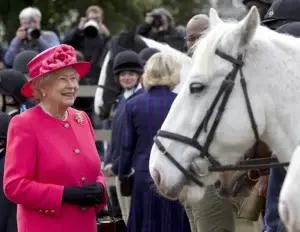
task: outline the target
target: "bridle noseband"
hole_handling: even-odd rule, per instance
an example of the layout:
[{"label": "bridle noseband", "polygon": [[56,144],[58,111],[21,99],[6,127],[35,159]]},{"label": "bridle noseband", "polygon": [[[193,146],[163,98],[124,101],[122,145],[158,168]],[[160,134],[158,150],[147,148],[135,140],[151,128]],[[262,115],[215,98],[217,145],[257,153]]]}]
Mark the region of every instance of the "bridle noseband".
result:
[{"label": "bridle noseband", "polygon": [[[167,131],[159,130],[154,138],[154,142],[160,151],[190,180],[202,188],[204,185],[196,176],[195,174],[182,167],[166,149],[163,144],[159,141],[158,137],[166,138],[168,139],[177,141],[188,145],[196,149],[200,152],[200,158],[207,159],[210,163],[209,172],[217,172],[239,170],[245,170],[267,168],[281,166],[288,166],[289,163],[282,163],[274,162],[274,158],[250,159],[245,160],[236,165],[221,165],[219,161],[214,158],[209,152],[209,148],[214,138],[215,133],[221,120],[231,93],[233,89],[237,75],[240,73],[240,82],[243,92],[248,114],[256,142],[255,143],[255,152],[259,141],[259,136],[255,119],[253,113],[248,94],[246,81],[242,70],[243,64],[243,56],[240,54],[237,59],[234,58],[218,50],[216,50],[215,54],[231,63],[233,67],[230,73],[226,76],[221,85],[204,118],[200,124],[192,138],[187,137],[179,134],[173,133]],[[215,118],[209,131],[203,146],[197,141],[201,132],[207,132],[207,126],[219,101],[221,101]],[[191,94],[201,91],[206,87],[197,81],[190,84],[190,90]]]}]

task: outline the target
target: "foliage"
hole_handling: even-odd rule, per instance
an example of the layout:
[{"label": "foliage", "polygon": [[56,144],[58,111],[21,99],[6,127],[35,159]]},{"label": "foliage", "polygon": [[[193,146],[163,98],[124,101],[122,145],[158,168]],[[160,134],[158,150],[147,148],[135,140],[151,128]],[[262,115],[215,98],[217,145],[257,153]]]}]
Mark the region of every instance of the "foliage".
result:
[{"label": "foliage", "polygon": [[78,23],[80,16],[84,15],[86,8],[91,5],[98,5],[102,7],[105,13],[105,23],[110,30],[112,34],[116,34],[125,29],[131,28],[135,27],[138,23],[142,22],[146,13],[157,7],[167,7],[173,15],[177,24],[185,25],[188,20],[194,15],[201,12],[201,9],[207,4],[208,0],[146,0],[111,0],[109,1],[101,0],[23,0],[0,0],[0,19],[5,26],[5,39],[10,39],[15,36],[15,32],[19,25],[18,14],[25,6],[34,6],[39,8],[42,13],[42,27],[51,30],[58,32],[62,36],[74,26]]}]

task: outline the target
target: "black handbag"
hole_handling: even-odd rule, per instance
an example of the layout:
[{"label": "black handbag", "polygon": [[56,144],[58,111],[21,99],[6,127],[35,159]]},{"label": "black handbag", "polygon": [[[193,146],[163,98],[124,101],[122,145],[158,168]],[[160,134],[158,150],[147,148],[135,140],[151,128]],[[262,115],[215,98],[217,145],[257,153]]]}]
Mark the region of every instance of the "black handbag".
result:
[{"label": "black handbag", "polygon": [[131,196],[133,187],[134,179],[134,169],[129,175],[125,176],[119,177],[120,183],[120,191],[121,195],[127,197]]},{"label": "black handbag", "polygon": [[109,216],[107,217],[101,218],[97,218],[97,231],[100,232],[126,232],[126,225],[123,219],[122,218],[118,218],[116,217],[116,213],[113,207],[110,198],[106,191],[107,206],[108,208]]}]

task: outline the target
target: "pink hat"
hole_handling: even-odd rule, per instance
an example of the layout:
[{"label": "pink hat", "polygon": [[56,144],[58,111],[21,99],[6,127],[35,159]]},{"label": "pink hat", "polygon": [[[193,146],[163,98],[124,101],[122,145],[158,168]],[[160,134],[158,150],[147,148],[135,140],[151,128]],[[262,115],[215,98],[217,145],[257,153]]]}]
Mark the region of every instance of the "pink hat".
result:
[{"label": "pink hat", "polygon": [[66,67],[70,67],[74,68],[79,75],[80,78],[84,77],[90,69],[90,62],[77,62],[75,50],[73,47],[65,44],[62,44],[48,49],[39,54],[30,61],[27,65],[29,72],[30,76],[30,80],[24,85],[21,91],[22,95],[29,98],[33,97],[33,91],[31,87],[34,80],[44,75],[52,72]]}]

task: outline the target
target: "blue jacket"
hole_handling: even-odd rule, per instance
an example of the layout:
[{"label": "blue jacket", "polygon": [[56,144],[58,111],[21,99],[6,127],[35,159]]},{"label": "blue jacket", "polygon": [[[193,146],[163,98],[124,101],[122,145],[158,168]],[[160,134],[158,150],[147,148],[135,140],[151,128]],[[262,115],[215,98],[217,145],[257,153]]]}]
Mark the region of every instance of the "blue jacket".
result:
[{"label": "blue jacket", "polygon": [[278,212],[279,195],[285,178],[286,172],[284,168],[271,168],[270,171],[268,187],[267,194],[266,208],[265,217],[266,231],[271,232],[275,232],[279,231],[277,229],[281,221]]},{"label": "blue jacket", "polygon": [[144,91],[143,89],[139,89],[133,93],[128,99],[125,99],[124,95],[122,94],[119,99],[119,101],[116,107],[114,112],[114,116],[112,122],[112,136],[111,145],[107,156],[105,160],[105,164],[112,164],[112,170],[116,175],[118,172],[119,157],[121,152],[121,148],[122,134],[124,129],[125,111],[125,105],[126,101],[138,95]]},{"label": "blue jacket", "polygon": [[149,171],[149,159],[150,153],[153,143],[153,139],[157,132],[159,130],[167,115],[176,96],[176,94],[170,91],[167,86],[156,86],[151,88],[148,92],[145,92],[127,101],[125,107],[125,114],[126,118],[124,127],[125,127],[122,139],[122,151],[120,159],[119,172],[119,176],[128,175],[131,171],[132,166],[137,171]]}]

